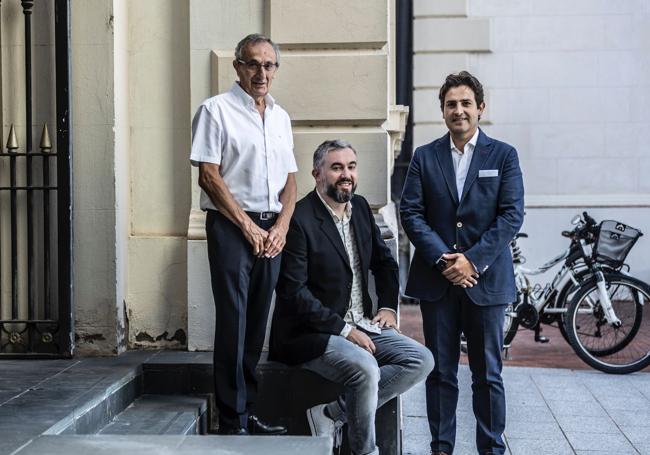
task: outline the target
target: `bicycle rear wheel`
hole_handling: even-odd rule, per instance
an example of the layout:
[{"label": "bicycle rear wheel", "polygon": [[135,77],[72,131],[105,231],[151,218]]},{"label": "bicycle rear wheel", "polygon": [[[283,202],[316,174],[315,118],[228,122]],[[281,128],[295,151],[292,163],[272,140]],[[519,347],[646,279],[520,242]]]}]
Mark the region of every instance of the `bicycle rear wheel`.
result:
[{"label": "bicycle rear wheel", "polygon": [[607,373],[622,374],[638,371],[650,365],[650,315],[647,308],[650,303],[650,287],[640,280],[617,273],[604,274],[606,287],[614,310],[621,323],[620,327],[615,327],[607,322],[600,301],[600,295],[595,278],[583,283],[570,304],[566,316],[566,328],[570,344],[578,356],[591,367]]}]

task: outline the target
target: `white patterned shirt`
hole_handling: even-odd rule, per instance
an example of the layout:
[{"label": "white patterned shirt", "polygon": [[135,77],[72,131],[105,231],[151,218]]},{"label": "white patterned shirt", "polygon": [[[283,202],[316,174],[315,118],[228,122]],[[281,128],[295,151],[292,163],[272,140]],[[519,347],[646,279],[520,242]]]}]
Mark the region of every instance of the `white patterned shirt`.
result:
[{"label": "white patterned shirt", "polygon": [[[354,327],[361,328],[366,331],[372,333],[381,334],[381,329],[377,323],[373,323],[370,319],[364,316],[363,305],[363,291],[361,278],[362,274],[360,260],[353,230],[350,225],[352,210],[352,203],[347,201],[342,219],[340,218],[322,197],[318,191],[315,191],[330,214],[336,226],[349,258],[353,276],[350,300],[348,309],[344,317],[346,325],[339,335],[346,337]],[[381,308],[393,311],[391,308]]]}]

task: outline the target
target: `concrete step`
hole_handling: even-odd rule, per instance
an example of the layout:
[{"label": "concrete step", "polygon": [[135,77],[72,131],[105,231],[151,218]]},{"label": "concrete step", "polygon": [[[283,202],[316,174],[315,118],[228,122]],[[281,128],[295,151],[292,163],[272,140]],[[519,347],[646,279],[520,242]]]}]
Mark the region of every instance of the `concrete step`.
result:
[{"label": "concrete step", "polygon": [[207,433],[207,398],[181,395],[143,395],[132,403],[96,434],[113,435],[178,435],[203,434]]},{"label": "concrete step", "polygon": [[183,436],[160,435],[155,437],[148,435],[89,435],[47,436],[43,435],[37,438],[14,454],[17,455],[96,455],[100,454],[127,455],[146,453],[160,455],[252,455],[256,454],[271,455],[332,455],[332,444],[330,438],[291,436]]}]

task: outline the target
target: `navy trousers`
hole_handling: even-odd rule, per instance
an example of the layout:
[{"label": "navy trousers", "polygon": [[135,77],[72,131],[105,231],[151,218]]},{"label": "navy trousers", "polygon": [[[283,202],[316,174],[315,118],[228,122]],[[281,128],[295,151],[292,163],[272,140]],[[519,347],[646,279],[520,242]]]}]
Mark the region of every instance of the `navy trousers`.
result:
[{"label": "navy trousers", "polygon": [[505,427],[506,409],[504,388],[501,376],[502,366],[503,328],[506,305],[478,306],[471,301],[462,287],[450,286],[444,297],[436,301],[421,301],[420,305],[422,314],[425,343],[434,355],[435,367],[426,380],[427,412],[432,439],[431,448],[453,454],[456,434],[456,411],[459,390],[457,376],[460,353],[460,336],[463,332],[467,339],[468,357],[472,378],[472,395],[473,409],[476,420],[476,443],[479,454],[504,454],[505,446],[502,436]]},{"label": "navy trousers", "polygon": [[[252,247],[247,241],[239,228],[217,211],[208,211],[206,222],[208,253],[216,315],[213,364],[214,374],[215,402],[219,411],[220,426],[247,428],[248,413],[253,411],[257,393],[257,381],[256,369],[262,350],[272,295],[279,273],[281,254],[272,259],[255,257],[252,252]],[[274,220],[253,220],[261,227],[267,230],[274,224]]]}]

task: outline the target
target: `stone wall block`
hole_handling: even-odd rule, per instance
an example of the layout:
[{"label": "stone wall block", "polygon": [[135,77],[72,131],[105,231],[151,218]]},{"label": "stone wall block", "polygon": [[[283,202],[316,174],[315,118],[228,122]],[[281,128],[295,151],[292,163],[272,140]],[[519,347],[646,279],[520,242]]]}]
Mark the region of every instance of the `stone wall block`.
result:
[{"label": "stone wall block", "polygon": [[485,18],[425,18],[414,21],[414,52],[459,52],[464,51],[487,52],[491,51],[490,20]]},{"label": "stone wall block", "polygon": [[441,137],[448,132],[448,130],[444,123],[430,123],[426,124],[415,124],[413,130],[413,144],[414,148],[431,142]]},{"label": "stone wall block", "polygon": [[467,54],[457,53],[442,53],[440,54],[415,54],[413,64],[413,81],[415,89],[425,88],[440,87],[448,74],[468,69],[469,63],[469,59]]},{"label": "stone wall block", "polygon": [[[596,53],[572,51],[574,52],[518,52],[513,55],[513,63],[514,75],[513,86],[518,87],[596,87],[599,74],[599,57]],[[611,68],[611,72],[617,72],[619,68]]]},{"label": "stone wall block", "polygon": [[318,0],[266,0],[266,32],[281,48],[341,47],[382,48],[388,40],[388,15],[387,0],[329,0],[325,2]]},{"label": "stone wall block", "polygon": [[445,16],[455,16],[464,17],[468,15],[469,0],[414,0],[413,5],[413,12],[416,19],[423,16],[434,16],[438,17]]},{"label": "stone wall block", "polygon": [[[315,53],[285,53],[282,57],[282,64],[273,83],[271,93],[281,106],[288,111],[294,124],[317,124],[325,122],[342,122],[355,125],[381,125],[387,118],[388,95],[387,84],[388,58],[385,53],[352,51],[341,53],[329,54]],[[212,52],[212,94],[221,93],[228,90],[237,77],[231,65],[233,59],[228,52]],[[332,69],[332,74],[337,77],[323,77],[323,68]]]},{"label": "stone wall block", "polygon": [[638,160],[633,158],[594,158],[589,160],[579,159],[559,159],[558,164],[558,179],[562,186],[563,192],[570,194],[608,194],[633,193],[637,190]]}]

